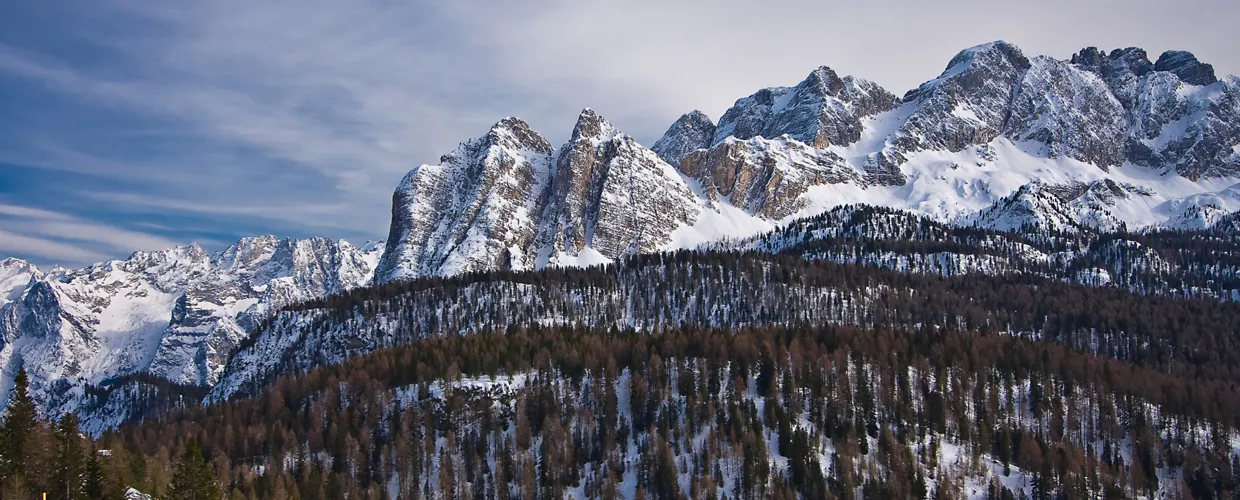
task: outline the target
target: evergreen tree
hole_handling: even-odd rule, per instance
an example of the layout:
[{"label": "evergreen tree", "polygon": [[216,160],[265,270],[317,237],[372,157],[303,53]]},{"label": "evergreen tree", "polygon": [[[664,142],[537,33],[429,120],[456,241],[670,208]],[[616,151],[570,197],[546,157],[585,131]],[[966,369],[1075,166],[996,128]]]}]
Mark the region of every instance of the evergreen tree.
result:
[{"label": "evergreen tree", "polygon": [[26,445],[34,428],[38,425],[35,404],[29,393],[29,378],[23,366],[19,366],[18,372],[14,378],[14,385],[10,391],[7,409],[0,427],[0,477],[6,484],[13,480],[20,480],[19,476],[26,449]]},{"label": "evergreen tree", "polygon": [[104,475],[101,465],[98,459],[98,452],[92,448],[85,465],[85,471],[84,488],[86,497],[92,499],[97,499],[108,498],[105,493],[106,487]]},{"label": "evergreen tree", "polygon": [[56,496],[68,500],[77,500],[86,498],[85,485],[85,463],[83,452],[82,439],[79,432],[79,426],[77,417],[71,413],[63,416],[55,429],[55,436],[57,444],[57,453],[54,465],[54,483]]},{"label": "evergreen tree", "polygon": [[190,438],[180,461],[177,465],[167,497],[168,500],[222,500],[222,493],[213,470],[204,459],[200,447],[195,439]]}]

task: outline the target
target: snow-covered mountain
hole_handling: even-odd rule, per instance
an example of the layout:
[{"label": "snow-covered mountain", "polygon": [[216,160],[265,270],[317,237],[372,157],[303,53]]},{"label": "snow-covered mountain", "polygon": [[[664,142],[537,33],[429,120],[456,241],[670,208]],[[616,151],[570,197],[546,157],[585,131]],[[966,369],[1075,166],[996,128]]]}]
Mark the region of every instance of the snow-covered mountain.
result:
[{"label": "snow-covered mountain", "polygon": [[530,269],[552,265],[573,265],[606,261],[628,254],[658,250],[670,245],[672,231],[696,219],[701,209],[699,200],[679,173],[650,150],[620,132],[591,109],[581,112],[569,143],[556,150],[524,122],[511,117],[500,121],[483,137],[462,143],[457,150],[441,158],[441,165],[422,165],[407,174],[394,193],[392,221],[388,246],[376,272],[376,282],[498,269]]},{"label": "snow-covered mountain", "polygon": [[1184,51],[1166,52],[1153,63],[1140,48],[1103,51],[1088,47],[1068,60],[1025,56],[1017,46],[1000,41],[966,49],[953,58],[941,74],[899,98],[874,83],[819,67],[796,86],[767,88],[740,99],[715,123],[698,110],[681,116],[649,150],[618,131],[592,110],[582,112],[570,142],[557,150],[523,122],[511,117],[496,124],[486,136],[466,142],[436,165],[424,165],[411,171],[395,192],[389,245],[378,271],[377,282],[496,269],[524,269],[605,262],[633,253],[692,247],[718,239],[745,237],[840,205],[865,204],[902,209],[943,221],[1006,230],[1034,227],[1057,230],[1134,230],[1153,227],[1203,228],[1240,207],[1240,78],[1216,78],[1212,67]]},{"label": "snow-covered mountain", "polygon": [[[838,207],[867,205],[899,210],[954,226],[1061,233],[1169,228],[1240,231],[1240,77],[1216,78],[1213,68],[1186,52],[1166,52],[1153,63],[1142,49],[1083,50],[1066,60],[1025,56],[1018,47],[999,41],[963,50],[936,77],[899,97],[872,82],[819,67],[795,86],[765,88],[739,100],[715,122],[698,110],[683,115],[648,149],[588,108],[579,115],[569,141],[558,148],[518,118],[506,118],[431,164],[411,169],[394,192],[389,237],[384,248],[323,240],[246,239],[215,255],[194,246],[146,253],[77,270],[54,269],[45,273],[19,260],[0,261],[0,362],[8,379],[24,361],[43,399],[52,408],[73,408],[85,387],[136,373],[206,387],[228,378],[229,357],[264,317],[283,306],[373,283],[498,270],[524,270],[611,262],[633,255],[749,238]],[[840,262],[932,261],[926,269],[970,269],[961,262],[988,261],[965,252],[847,255],[814,251]],[[355,352],[362,345],[325,345],[299,349],[291,359],[323,362],[329,352]],[[1059,265],[1048,248],[1044,259],[1006,259],[1017,264],[982,267],[1010,272]],[[124,390],[97,404],[124,419]],[[269,329],[253,341],[280,344],[294,338]],[[1110,284],[1091,267],[1071,282]],[[1174,293],[1139,283],[1126,288],[1149,293]],[[1234,298],[1233,288],[1223,287],[1205,295]],[[1231,279],[1229,275],[1191,276],[1192,280]],[[257,359],[265,367],[281,365],[282,359]],[[962,235],[953,248],[967,248],[972,240]]]},{"label": "snow-covered mountain", "polygon": [[257,321],[288,304],[340,292],[370,283],[382,244],[355,247],[346,242],[318,238],[299,240],[262,236],[244,239],[215,254],[194,245],[153,252],[137,252],[125,260],[114,260],[75,270],[58,268],[44,274],[32,265],[13,258],[0,263],[0,364],[3,368],[3,389],[6,393],[19,364],[27,367],[36,396],[49,409],[73,409],[79,404],[84,384],[98,384],[127,375],[146,373],[185,385],[214,385],[227,359]]}]

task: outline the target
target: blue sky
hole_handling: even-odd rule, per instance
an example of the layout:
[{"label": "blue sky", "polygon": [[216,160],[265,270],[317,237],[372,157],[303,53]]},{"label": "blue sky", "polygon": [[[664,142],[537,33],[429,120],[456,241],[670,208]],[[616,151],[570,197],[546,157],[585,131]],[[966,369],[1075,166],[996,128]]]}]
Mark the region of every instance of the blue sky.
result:
[{"label": "blue sky", "polygon": [[958,49],[996,39],[1011,40],[1027,52],[1065,58],[1083,46],[1142,46],[1154,56],[1166,49],[1190,49],[1222,74],[1239,71],[1240,9],[1232,0],[1160,1],[936,2],[932,9],[912,1],[828,2],[651,1],[599,2],[536,0],[528,2],[288,1],[120,2],[7,2],[0,10],[0,256],[19,256],[41,265],[74,266],[195,241],[214,251],[246,235],[325,236],[359,242],[386,237],[391,191],[407,169],[434,160],[504,116],[520,116],[554,142],[565,140],[581,107],[592,107],[643,142],[650,143],[681,113],[697,108],[716,118],[733,100],[764,86],[794,84],[818,64],[875,81],[898,94],[936,75]]}]

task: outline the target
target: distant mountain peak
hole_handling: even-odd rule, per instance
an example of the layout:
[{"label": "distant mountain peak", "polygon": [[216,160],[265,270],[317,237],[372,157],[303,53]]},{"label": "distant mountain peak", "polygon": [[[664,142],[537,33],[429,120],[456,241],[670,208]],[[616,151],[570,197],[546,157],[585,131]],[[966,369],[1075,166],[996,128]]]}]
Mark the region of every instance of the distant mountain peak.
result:
[{"label": "distant mountain peak", "polygon": [[621,133],[608,121],[602,116],[590,108],[584,108],[579,115],[572,134],[572,141],[576,142],[580,140],[602,141],[611,139]]},{"label": "distant mountain peak", "polygon": [[1218,81],[1215,75],[1213,66],[1209,64],[1198,61],[1195,55],[1190,52],[1177,50],[1163,52],[1154,64],[1154,71],[1166,71],[1176,74],[1182,81],[1195,85],[1204,86],[1212,84]]},{"label": "distant mountain peak", "polygon": [[657,153],[664,161],[674,166],[679,166],[682,159],[691,152],[710,147],[715,134],[716,127],[713,121],[705,114],[697,109],[683,115],[672,124],[660,139],[655,142],[651,149]]}]

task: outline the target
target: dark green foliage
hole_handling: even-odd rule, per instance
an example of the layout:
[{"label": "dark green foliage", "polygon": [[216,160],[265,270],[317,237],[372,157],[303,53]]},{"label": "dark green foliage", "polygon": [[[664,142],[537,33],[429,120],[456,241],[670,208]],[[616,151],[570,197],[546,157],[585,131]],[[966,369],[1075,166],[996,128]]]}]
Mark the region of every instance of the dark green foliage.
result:
[{"label": "dark green foliage", "polygon": [[23,472],[27,470],[26,466],[31,464],[27,452],[31,449],[38,425],[36,407],[29,393],[29,379],[24,366],[19,365],[0,428],[0,480],[4,489],[15,494],[26,491],[29,485]]},{"label": "dark green foliage", "polygon": [[92,449],[85,465],[85,473],[84,490],[86,498],[95,499],[111,498],[108,494],[108,487],[104,476],[104,472],[99,459],[97,450]]},{"label": "dark green foliage", "polygon": [[[134,463],[141,463],[144,471],[149,460],[158,463],[158,459],[126,454],[124,448],[108,449],[102,457],[96,450],[99,442],[81,435],[77,415],[67,413],[50,425],[39,417],[28,391],[29,380],[25,370],[19,368],[0,431],[0,499],[36,498],[46,491],[48,498],[75,500],[96,499],[123,500],[125,488],[130,486],[146,488],[145,478],[135,478],[121,457],[131,456]],[[105,435],[104,442],[110,441]]]},{"label": "dark green foliage", "polygon": [[202,450],[195,439],[191,438],[185,443],[185,449],[176,467],[172,482],[167,495],[167,500],[221,500],[223,496],[215,473],[203,458]]},{"label": "dark green foliage", "polygon": [[54,474],[55,496],[69,500],[78,500],[87,498],[85,489],[86,483],[86,461],[82,439],[79,432],[78,419],[74,414],[67,414],[62,417],[56,427],[55,434],[57,445],[57,451]]},{"label": "dark green foliage", "polygon": [[[907,331],[884,328],[825,327],[724,330],[675,329],[652,335],[568,329],[512,329],[500,334],[434,338],[282,378],[260,397],[176,412],[169,418],[123,429],[124,447],[150,454],[186,446],[184,436],[197,436],[227,468],[218,472],[231,492],[263,498],[295,490],[304,498],[386,488],[393,473],[430,480],[399,485],[405,496],[448,488],[465,497],[486,496],[500,477],[515,490],[557,497],[567,488],[582,487],[603,497],[609,478],[633,469],[646,498],[669,498],[689,493],[676,478],[687,476],[691,485],[725,484],[748,497],[848,497],[857,485],[879,497],[945,496],[961,486],[940,476],[923,458],[948,438],[968,454],[989,454],[1038,479],[1040,491],[1053,498],[1081,491],[1098,496],[1111,483],[1132,487],[1131,471],[1170,460],[1143,404],[1201,383],[1027,339],[944,330]],[[1236,487],[1227,458],[1211,458],[1210,447],[1184,447],[1187,487],[1209,483],[1211,491],[1231,491]],[[1032,406],[1012,407],[992,402],[1004,390],[1041,383],[1040,410],[1044,423],[1063,413],[1065,430],[1053,439],[1016,424],[1035,419]],[[452,373],[452,377],[502,373],[532,373],[517,392],[503,393],[428,385]],[[1136,467],[1089,460],[1085,444],[1071,437],[1092,433],[1107,443],[1137,434]],[[330,458],[330,464],[303,461],[282,474],[270,465],[304,447]],[[607,416],[618,391],[628,391],[631,420]],[[1162,405],[1162,418],[1191,416],[1195,403],[1181,407]],[[417,395],[417,403],[394,404],[390,394],[399,387]],[[774,439],[787,467],[772,466],[767,437]],[[627,464],[620,459],[631,442],[641,459]],[[732,463],[729,475],[695,463]],[[598,382],[621,379],[627,368],[629,386]],[[1225,394],[1237,390],[1231,382],[1219,382]],[[709,430],[705,444],[689,437]],[[718,391],[702,391],[718,376]],[[828,438],[836,452],[822,455]],[[1140,489],[1154,488],[1142,478]]]}]

